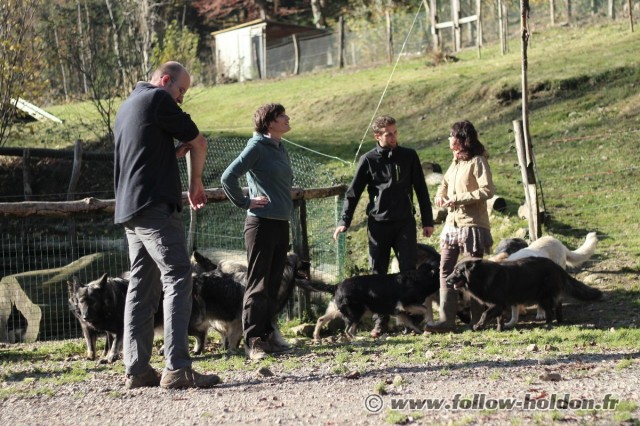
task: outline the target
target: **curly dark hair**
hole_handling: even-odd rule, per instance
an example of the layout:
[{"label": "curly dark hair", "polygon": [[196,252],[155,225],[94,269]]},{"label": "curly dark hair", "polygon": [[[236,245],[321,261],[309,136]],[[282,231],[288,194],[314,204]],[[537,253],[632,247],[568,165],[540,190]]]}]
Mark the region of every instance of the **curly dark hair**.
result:
[{"label": "curly dark hair", "polygon": [[460,145],[460,150],[458,153],[458,158],[465,161],[469,160],[478,155],[482,155],[486,153],[486,150],[482,143],[479,141],[477,132],[472,123],[466,119],[455,123],[451,126],[450,135],[456,138]]},{"label": "curly dark hair", "polygon": [[372,125],[372,128],[375,134],[380,134],[382,130],[383,129],[390,125],[392,125],[396,124],[396,120],[393,117],[384,115],[386,116],[381,116],[376,118]]},{"label": "curly dark hair", "polygon": [[266,104],[258,108],[254,114],[254,127],[255,131],[262,134],[266,134],[268,131],[268,127],[270,123],[274,122],[279,115],[285,112],[285,109],[283,105],[276,103],[269,103],[271,104]]}]

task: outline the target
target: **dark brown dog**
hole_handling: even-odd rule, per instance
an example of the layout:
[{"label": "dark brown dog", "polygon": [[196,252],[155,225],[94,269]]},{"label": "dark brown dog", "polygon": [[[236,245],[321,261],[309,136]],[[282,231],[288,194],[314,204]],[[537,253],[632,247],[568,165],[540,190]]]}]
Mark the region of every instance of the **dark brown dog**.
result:
[{"label": "dark brown dog", "polygon": [[555,318],[559,324],[562,320],[561,298],[564,294],[583,301],[595,301],[602,297],[602,291],[588,286],[572,277],[561,267],[549,259],[540,257],[531,257],[513,261],[499,263],[478,259],[466,260],[457,264],[453,272],[446,280],[449,287],[466,291],[473,297],[488,307],[483,313],[478,323],[474,325],[474,330],[479,329],[494,318],[498,318],[498,330],[502,329],[502,315],[504,310],[512,305],[523,304],[538,304],[546,313],[547,325]]}]

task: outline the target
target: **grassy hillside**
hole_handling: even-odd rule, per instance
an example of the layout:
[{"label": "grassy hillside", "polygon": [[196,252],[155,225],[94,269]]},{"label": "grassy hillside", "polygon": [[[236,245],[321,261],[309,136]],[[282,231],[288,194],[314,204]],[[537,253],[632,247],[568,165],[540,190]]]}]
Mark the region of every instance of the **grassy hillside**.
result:
[{"label": "grassy hillside", "polygon": [[[491,163],[499,193],[507,199],[512,216],[494,218],[494,235],[498,238],[512,235],[515,229],[525,225],[514,214],[523,197],[513,140],[512,120],[521,118],[520,86],[521,74],[520,44],[512,41],[510,53],[502,57],[497,46],[487,46],[478,60],[475,50],[459,53],[459,61],[435,65],[430,57],[402,60],[393,74],[392,65],[360,70],[328,71],[284,79],[191,89],[184,107],[209,136],[250,134],[252,113],[259,104],[272,101],[284,103],[291,118],[293,130],[287,135],[290,140],[326,154],[352,162],[361,142],[360,154],[374,145],[371,133],[367,128],[391,76],[391,82],[376,114],[391,114],[399,120],[400,143],[417,149],[422,159],[436,162],[446,167],[451,159],[447,144],[448,126],[454,121],[465,118],[474,122],[491,154]],[[554,28],[532,35],[529,52],[530,130],[537,158],[547,209],[554,219],[545,232],[555,234],[572,247],[579,245],[587,231],[598,230],[604,252],[613,251],[625,257],[625,265],[637,271],[640,266],[640,197],[635,187],[639,174],[636,163],[640,120],[640,33],[629,33],[626,25],[605,24],[586,28]],[[66,146],[79,137],[90,139],[100,132],[91,104],[53,105],[49,110],[67,121],[65,127],[33,124],[20,128],[8,145]],[[342,181],[349,182],[354,166],[311,153]],[[353,245],[364,245],[363,227],[355,225]]]}]

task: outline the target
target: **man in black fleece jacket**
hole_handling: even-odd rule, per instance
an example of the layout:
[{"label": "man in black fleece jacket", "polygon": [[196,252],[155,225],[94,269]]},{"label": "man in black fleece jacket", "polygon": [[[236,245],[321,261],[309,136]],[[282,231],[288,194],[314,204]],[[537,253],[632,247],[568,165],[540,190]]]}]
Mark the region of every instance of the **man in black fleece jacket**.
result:
[{"label": "man in black fleece jacket", "polygon": [[[392,247],[397,257],[401,273],[416,269],[416,249],[417,245],[415,211],[413,203],[413,192],[415,192],[419,206],[424,237],[430,237],[434,229],[430,198],[419,158],[415,150],[398,145],[398,133],[395,119],[389,116],[377,117],[372,126],[377,146],[360,157],[354,178],[346,193],[342,214],[334,234],[334,239],[349,228],[358,202],[363,191],[367,189],[369,196],[366,212],[368,217],[369,261],[373,274],[387,274]],[[379,336],[385,329],[388,318],[376,318],[376,326],[371,333],[373,337]]]}]

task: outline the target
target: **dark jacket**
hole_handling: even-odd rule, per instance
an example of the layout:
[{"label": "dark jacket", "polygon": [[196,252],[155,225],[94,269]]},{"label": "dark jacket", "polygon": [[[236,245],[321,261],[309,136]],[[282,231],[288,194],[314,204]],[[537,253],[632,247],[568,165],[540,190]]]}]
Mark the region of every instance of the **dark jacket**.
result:
[{"label": "dark jacket", "polygon": [[115,148],[114,155],[115,223],[125,223],[146,207],[158,203],[164,203],[174,206],[179,212],[182,207],[182,191],[178,163],[175,151],[174,139],[185,142],[195,139],[199,135],[199,130],[188,114],[184,113],[168,92],[146,82],[139,82],[131,94],[118,110],[114,124]]},{"label": "dark jacket", "polygon": [[378,221],[397,221],[409,219],[416,213],[413,204],[413,190],[416,194],[421,214],[422,227],[433,226],[433,219],[429,194],[418,155],[415,150],[399,146],[392,150],[382,148],[378,146],[366,153],[359,160],[354,178],[345,195],[345,199],[342,215],[338,225],[349,227],[351,223],[356,206],[362,193],[366,186],[369,196],[369,201],[366,209],[367,215]]}]

